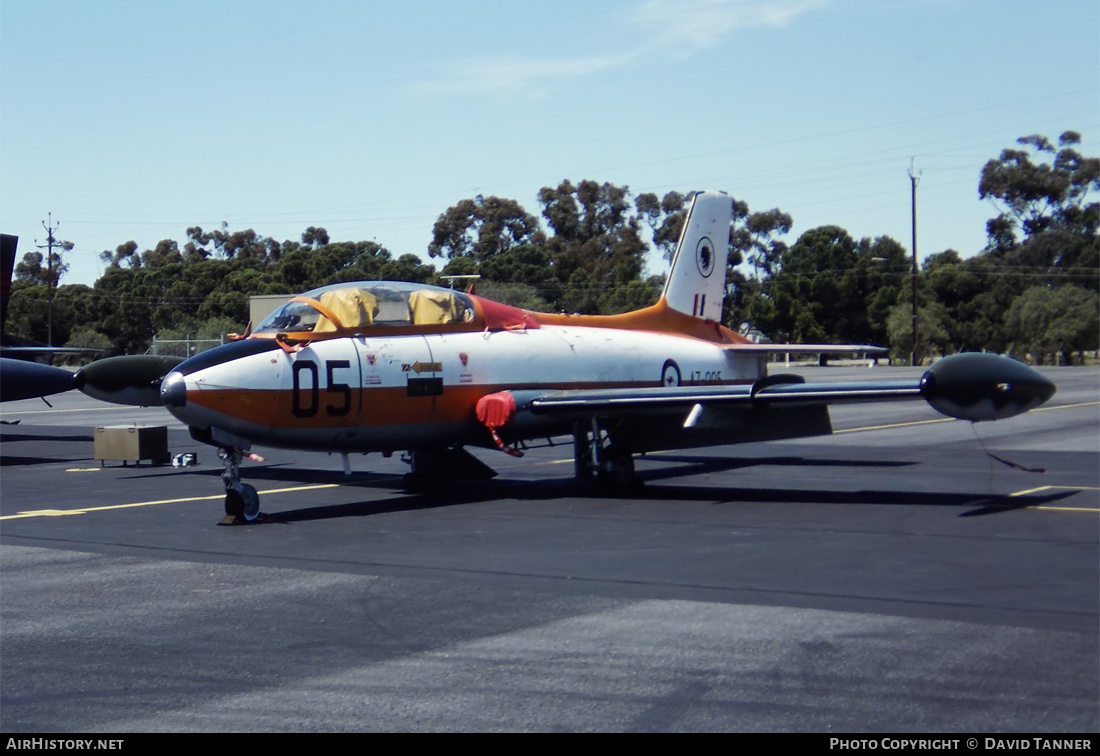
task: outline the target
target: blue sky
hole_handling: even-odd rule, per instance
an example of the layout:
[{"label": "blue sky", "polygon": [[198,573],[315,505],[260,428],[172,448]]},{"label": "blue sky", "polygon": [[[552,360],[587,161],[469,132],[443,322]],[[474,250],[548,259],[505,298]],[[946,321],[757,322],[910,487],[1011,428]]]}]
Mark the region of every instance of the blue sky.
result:
[{"label": "blue sky", "polygon": [[567,178],[628,185],[633,193],[721,189],[761,211],[777,206],[795,218],[789,244],[805,229],[838,224],[857,238],[888,235],[910,245],[910,159],[920,173],[918,246],[921,257],[950,248],[972,256],[985,244],[985,222],[998,211],[976,197],[980,167],[1021,135],[1079,130],[1086,155],[1100,154],[1100,5],[1093,0],[1061,0],[1044,4],[1011,0],[633,0],[529,2],[426,0],[404,2],[192,0],[0,0],[0,231],[19,235],[21,255],[46,238],[42,223],[51,211],[61,238],[74,242],[66,283],[91,283],[103,272],[98,254],[132,238],[143,250],[168,237],[183,242],[187,226],[247,228],[281,239],[297,239],[308,225],[325,226],[334,240],[373,239],[396,254],[426,254],[433,223],[448,206],[478,193],[513,198],[538,215],[537,191]]}]

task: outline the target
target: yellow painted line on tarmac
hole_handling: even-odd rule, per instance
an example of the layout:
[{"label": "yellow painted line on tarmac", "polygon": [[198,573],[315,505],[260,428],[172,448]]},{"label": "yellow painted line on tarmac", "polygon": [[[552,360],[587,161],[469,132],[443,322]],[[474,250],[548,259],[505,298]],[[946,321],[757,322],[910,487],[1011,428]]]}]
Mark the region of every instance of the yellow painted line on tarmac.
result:
[{"label": "yellow painted line on tarmac", "polygon": [[[35,517],[46,517],[78,515],[94,512],[150,506],[169,504],[224,499],[224,493],[218,495],[157,500],[133,503],[67,510],[49,509],[25,511],[12,515],[0,516],[0,521],[6,520]],[[339,484],[317,484],[311,485],[257,491],[259,495],[273,494],[304,491],[339,487]]]},{"label": "yellow painted line on tarmac", "polygon": [[139,409],[162,409],[158,407],[140,408],[128,405],[105,405],[101,407],[57,409],[18,411],[6,411],[0,412],[0,416],[6,417],[10,415],[49,414],[62,413],[121,411]]},{"label": "yellow painted line on tarmac", "polygon": [[1090,406],[1096,406],[1100,405],[1100,401],[1088,401],[1090,402],[1085,402],[1036,408],[1029,412],[1040,412],[1065,409],[1076,408]]},{"label": "yellow painted line on tarmac", "polygon": [[1046,485],[1038,487],[1015,492],[1009,495],[1015,497],[1021,496],[1057,489],[1061,490],[1092,491],[1100,490],[1100,488],[1091,486],[1072,486]]},{"label": "yellow painted line on tarmac", "polygon": [[886,429],[906,427],[949,422],[955,422],[955,418],[944,417],[927,420],[869,426],[848,429],[834,430],[833,435],[848,433]]},{"label": "yellow painted line on tarmac", "polygon": [[1027,507],[1030,509],[1054,511],[1092,513],[1100,514],[1100,508],[1070,507],[1061,507],[1042,505]]},{"label": "yellow painted line on tarmac", "polygon": [[[947,422],[953,422],[955,418],[937,418],[928,420],[848,429],[834,431],[834,435],[844,433],[904,427]],[[1017,497],[1054,490],[1091,491],[1100,490],[1100,488],[1087,486],[1068,486],[1048,485],[1012,493],[1010,496]],[[1035,505],[1027,508],[1039,510],[1094,513],[1100,513],[1100,508],[1088,507],[1061,507],[1049,505]],[[1100,402],[1095,401],[1076,403],[1037,408],[1031,412],[1039,412],[1077,408],[1091,406],[1100,406]]]},{"label": "yellow painted line on tarmac", "polygon": [[65,472],[96,472],[101,470],[105,468],[93,467],[91,468],[70,468],[65,470]]},{"label": "yellow painted line on tarmac", "polygon": [[[1015,492],[1010,494],[1011,497],[1019,497],[1049,491],[1059,490],[1080,491],[1100,491],[1100,488],[1091,486],[1075,486],[1047,485]],[[1094,507],[1063,507],[1047,505],[1036,505],[1027,508],[1040,510],[1093,513],[1100,513],[1100,508]]]},{"label": "yellow painted line on tarmac", "polygon": [[[869,426],[838,430],[833,430],[833,435],[848,433],[915,426],[939,423],[955,422],[957,418],[943,417],[919,421]],[[1100,406],[1100,401],[1085,402],[1037,408],[1029,412],[1033,413],[1091,406]]]}]

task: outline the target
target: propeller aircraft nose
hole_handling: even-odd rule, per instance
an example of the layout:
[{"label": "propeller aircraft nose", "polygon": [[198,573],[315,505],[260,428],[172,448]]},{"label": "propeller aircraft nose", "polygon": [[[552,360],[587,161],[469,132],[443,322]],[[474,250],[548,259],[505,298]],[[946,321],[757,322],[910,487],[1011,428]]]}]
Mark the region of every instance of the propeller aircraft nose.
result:
[{"label": "propeller aircraft nose", "polygon": [[181,357],[149,355],[136,355],[107,358],[90,363],[76,372],[74,379],[76,387],[84,393],[102,401],[135,406],[156,406],[160,404],[160,385],[165,374],[175,368],[183,361]]},{"label": "propeller aircraft nose", "polygon": [[29,361],[7,358],[0,358],[0,381],[4,386],[3,401],[9,401],[46,396],[67,391],[79,385],[73,373],[63,369]]}]

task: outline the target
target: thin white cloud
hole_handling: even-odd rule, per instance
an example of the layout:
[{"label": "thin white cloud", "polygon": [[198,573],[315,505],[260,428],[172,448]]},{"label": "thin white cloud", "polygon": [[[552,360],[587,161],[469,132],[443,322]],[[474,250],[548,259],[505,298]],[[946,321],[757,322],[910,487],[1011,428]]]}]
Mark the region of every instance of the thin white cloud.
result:
[{"label": "thin white cloud", "polygon": [[636,23],[653,29],[655,38],[660,44],[679,48],[685,55],[713,45],[735,30],[748,28],[785,26],[798,16],[824,4],[824,0],[646,0],[635,15]]},{"label": "thin white cloud", "polygon": [[623,67],[642,56],[670,52],[684,58],[715,44],[736,30],[757,27],[782,27],[800,15],[824,4],[827,0],[645,0],[627,17],[639,30],[640,40],[634,48],[611,54],[554,58],[500,57],[469,59],[455,62],[443,78],[412,86],[413,91],[436,93],[493,92],[503,94],[540,95],[549,85],[566,80],[582,78]]},{"label": "thin white cloud", "polygon": [[553,81],[581,78],[623,66],[638,56],[639,52],[625,52],[619,54],[568,58],[542,58],[500,57],[469,59],[453,64],[447,78],[415,85],[413,90],[425,92],[459,91],[463,92],[482,91],[504,93],[524,92],[528,94],[537,93],[546,84]]}]

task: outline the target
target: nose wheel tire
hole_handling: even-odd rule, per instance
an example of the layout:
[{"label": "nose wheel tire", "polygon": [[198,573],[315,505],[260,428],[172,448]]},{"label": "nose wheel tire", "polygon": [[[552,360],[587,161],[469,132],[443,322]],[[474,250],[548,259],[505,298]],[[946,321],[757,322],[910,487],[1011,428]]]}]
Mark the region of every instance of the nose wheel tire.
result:
[{"label": "nose wheel tire", "polygon": [[238,483],[227,489],[225,500],[225,512],[227,517],[242,518],[249,523],[256,520],[259,515],[259,499],[257,491],[253,486],[243,483]]},{"label": "nose wheel tire", "polygon": [[239,467],[245,453],[236,448],[220,448],[218,454],[225,466],[222,478],[226,493],[224,505],[226,515],[221,524],[229,525],[255,521],[259,516],[259,498],[255,488],[241,481]]}]

